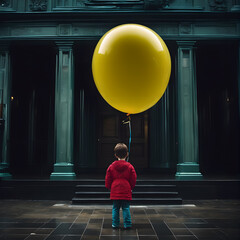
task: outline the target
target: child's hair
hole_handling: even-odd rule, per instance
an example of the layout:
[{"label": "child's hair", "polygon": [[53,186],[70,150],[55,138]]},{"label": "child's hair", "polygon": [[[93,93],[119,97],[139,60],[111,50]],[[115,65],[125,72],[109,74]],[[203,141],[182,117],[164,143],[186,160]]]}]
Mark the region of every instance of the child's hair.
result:
[{"label": "child's hair", "polygon": [[121,159],[126,158],[127,156],[128,151],[128,147],[123,143],[119,143],[115,146],[114,151],[115,155]]}]

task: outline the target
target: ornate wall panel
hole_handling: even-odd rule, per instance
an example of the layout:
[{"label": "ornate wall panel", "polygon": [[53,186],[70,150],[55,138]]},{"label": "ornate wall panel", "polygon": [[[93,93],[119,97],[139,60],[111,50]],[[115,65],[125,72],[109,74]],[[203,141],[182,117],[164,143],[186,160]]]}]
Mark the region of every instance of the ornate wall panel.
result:
[{"label": "ornate wall panel", "polygon": [[217,12],[236,11],[240,11],[240,4],[239,0],[234,0],[230,1],[224,0],[204,0],[206,1],[198,0],[117,0],[113,1],[109,0],[20,0],[0,0],[0,12],[7,11],[27,12],[62,11],[104,11],[148,11],[152,11],[152,10],[161,12],[162,11],[166,12],[185,11],[189,12],[194,11],[206,12],[211,11]]},{"label": "ornate wall panel", "polygon": [[10,35],[13,36],[26,36],[30,37],[35,36],[56,36],[57,34],[57,28],[54,26],[36,26],[28,25],[30,26],[24,25],[24,26],[22,25],[18,26],[14,25],[11,29],[10,27]]},{"label": "ornate wall panel", "polygon": [[217,36],[235,36],[239,35],[239,28],[237,23],[227,23],[223,22],[225,23],[212,24],[214,23],[208,23],[194,24],[193,29],[193,35],[199,35],[197,36],[206,35],[210,37],[214,35]]},{"label": "ornate wall panel", "polygon": [[48,4],[48,0],[29,0],[29,10],[32,11],[46,11],[47,9]]},{"label": "ornate wall panel", "polygon": [[3,11],[16,11],[17,4],[15,0],[0,0],[0,12]]}]

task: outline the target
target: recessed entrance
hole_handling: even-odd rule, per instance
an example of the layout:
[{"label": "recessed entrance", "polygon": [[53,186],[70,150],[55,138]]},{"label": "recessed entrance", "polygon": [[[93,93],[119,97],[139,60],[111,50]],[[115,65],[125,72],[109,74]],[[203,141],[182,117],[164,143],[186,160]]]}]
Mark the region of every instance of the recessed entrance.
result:
[{"label": "recessed entrance", "polygon": [[[94,84],[91,69],[92,54],[97,43],[97,41],[81,41],[75,49],[75,130],[75,141],[76,145],[75,147],[76,165],[80,167],[75,170],[78,171],[89,168],[94,168],[98,171],[105,172],[106,169],[115,159],[113,151],[115,144],[119,142],[123,142],[128,146],[129,136],[129,130],[128,126],[121,123],[126,118],[126,114],[119,112],[106,103],[100,95]],[[143,113],[132,116],[132,142],[130,152],[130,162],[137,168],[148,168],[148,112]]]},{"label": "recessed entrance", "polygon": [[10,161],[11,173],[15,176],[31,176],[33,177],[48,176],[52,170],[53,160],[53,153],[54,146],[53,144],[54,102],[55,62],[55,55],[53,48],[41,46],[30,46],[24,45],[11,48],[12,70],[11,112],[10,135]]},{"label": "recessed entrance", "polygon": [[[98,121],[98,168],[105,168],[116,159],[113,154],[114,147],[117,143],[122,142],[129,146],[129,124],[123,124],[123,120],[126,119],[126,114],[117,111],[111,107],[102,99],[100,99],[98,104],[99,108]],[[140,169],[148,168],[148,113],[146,112],[141,114],[131,115],[131,125],[132,139],[130,147],[130,152],[129,161],[133,164],[135,168],[142,168]]]},{"label": "recessed entrance", "polygon": [[240,164],[239,163],[239,115],[238,82],[238,42],[230,41],[217,41],[212,42],[203,42],[197,50],[198,103],[199,127],[199,142],[200,166],[203,174],[235,174],[239,173]]}]

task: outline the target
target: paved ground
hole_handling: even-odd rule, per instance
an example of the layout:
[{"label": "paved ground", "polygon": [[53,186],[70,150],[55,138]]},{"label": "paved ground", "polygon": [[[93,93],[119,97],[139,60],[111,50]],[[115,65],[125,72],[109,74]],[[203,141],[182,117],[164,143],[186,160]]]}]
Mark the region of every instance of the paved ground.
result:
[{"label": "paved ground", "polygon": [[145,206],[131,207],[133,226],[132,230],[125,230],[122,228],[114,231],[111,227],[111,206],[72,206],[70,202],[44,201],[29,201],[7,200],[0,200],[0,239],[10,239],[17,240],[21,239],[32,240],[82,240],[87,239],[116,240],[154,240],[158,239],[163,240],[181,239],[192,240],[196,239],[203,240],[214,240],[219,239],[240,240],[240,201],[202,201],[186,202],[181,206]]}]

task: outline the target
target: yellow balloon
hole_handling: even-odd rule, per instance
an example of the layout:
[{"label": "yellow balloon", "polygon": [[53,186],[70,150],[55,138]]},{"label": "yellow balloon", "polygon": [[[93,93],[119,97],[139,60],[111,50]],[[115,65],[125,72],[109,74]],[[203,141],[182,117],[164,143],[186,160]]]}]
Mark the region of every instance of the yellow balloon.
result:
[{"label": "yellow balloon", "polygon": [[149,28],[136,24],[125,24],[116,27],[107,32],[99,41],[94,52],[92,62],[92,68],[93,76],[97,89],[105,100],[113,107],[123,112],[133,114],[142,112],[150,108],[157,103],[164,93],[167,87],[169,81],[171,69],[171,58],[167,46],[159,35]]}]

